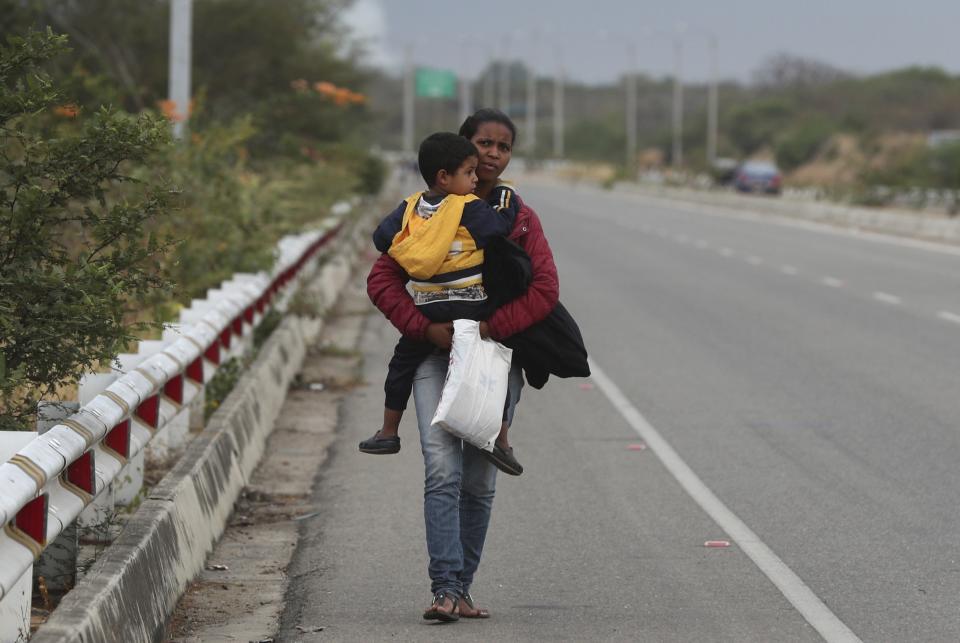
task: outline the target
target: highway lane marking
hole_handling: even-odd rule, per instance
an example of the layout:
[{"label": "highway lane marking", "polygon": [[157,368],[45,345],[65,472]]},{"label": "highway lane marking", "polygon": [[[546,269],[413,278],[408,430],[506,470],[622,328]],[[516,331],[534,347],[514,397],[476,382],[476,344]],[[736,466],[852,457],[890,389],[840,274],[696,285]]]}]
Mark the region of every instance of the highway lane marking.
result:
[{"label": "highway lane marking", "polygon": [[643,194],[622,192],[618,194],[603,193],[607,198],[626,197],[695,214],[727,218],[804,229],[808,231],[869,241],[956,256],[960,256],[960,248],[943,243],[895,236],[878,232],[873,232],[855,228],[842,228],[829,224],[786,216],[769,211],[765,214],[755,214],[736,209],[732,206],[713,205]]},{"label": "highway lane marking", "polygon": [[730,248],[728,247],[724,247],[718,250],[719,254],[720,254],[725,257],[731,257],[734,255],[734,251]]},{"label": "highway lane marking", "polygon": [[857,643],[861,641],[823,602],[753,531],[714,494],[660,434],[629,401],[591,357],[589,361],[592,379],[619,413],[656,455],[669,472],[700,507],[744,552],[785,597],[817,631],[827,643]]},{"label": "highway lane marking", "polygon": [[940,311],[937,316],[941,319],[951,322],[960,324],[960,315],[952,312],[946,311]]},{"label": "highway lane marking", "polygon": [[780,271],[784,274],[794,276],[792,275],[797,275],[799,271],[796,267],[791,265],[786,264],[780,267]]},{"label": "highway lane marking", "polygon": [[834,277],[827,276],[822,279],[821,282],[823,284],[830,287],[837,288],[843,287],[844,283],[843,281]]},{"label": "highway lane marking", "polygon": [[704,249],[706,248],[710,245],[708,241],[701,239],[696,241],[695,245],[697,248]]},{"label": "highway lane marking", "polygon": [[757,266],[761,265],[763,263],[763,259],[760,257],[755,255],[751,255],[746,258],[746,261],[752,265]]},{"label": "highway lane marking", "polygon": [[878,301],[889,304],[894,305],[898,305],[902,303],[902,299],[898,296],[887,293],[881,291],[877,291],[873,293],[873,298]]}]

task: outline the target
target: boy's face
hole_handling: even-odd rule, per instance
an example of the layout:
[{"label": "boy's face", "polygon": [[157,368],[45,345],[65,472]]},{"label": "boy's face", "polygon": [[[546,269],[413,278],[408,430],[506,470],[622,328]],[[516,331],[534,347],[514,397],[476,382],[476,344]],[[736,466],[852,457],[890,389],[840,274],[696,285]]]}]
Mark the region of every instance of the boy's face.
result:
[{"label": "boy's face", "polygon": [[463,196],[470,194],[475,190],[478,180],[476,172],[478,163],[478,159],[475,155],[467,158],[453,174],[449,174],[441,170],[438,176],[438,186],[447,194],[454,194]]}]

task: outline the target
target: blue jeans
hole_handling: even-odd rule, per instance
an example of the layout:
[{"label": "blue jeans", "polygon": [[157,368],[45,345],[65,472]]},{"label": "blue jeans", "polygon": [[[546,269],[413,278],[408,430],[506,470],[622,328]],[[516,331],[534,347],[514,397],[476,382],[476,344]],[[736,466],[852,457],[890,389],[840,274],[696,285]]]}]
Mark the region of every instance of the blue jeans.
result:
[{"label": "blue jeans", "polygon": [[[495,495],[496,467],[480,454],[478,449],[430,423],[438,405],[449,361],[449,353],[434,352],[419,366],[414,380],[413,391],[425,468],[424,512],[432,594],[441,590],[459,596],[468,592],[479,564]],[[508,425],[512,422],[515,406],[520,397],[523,381],[520,367],[513,365],[510,372],[505,416]]]}]

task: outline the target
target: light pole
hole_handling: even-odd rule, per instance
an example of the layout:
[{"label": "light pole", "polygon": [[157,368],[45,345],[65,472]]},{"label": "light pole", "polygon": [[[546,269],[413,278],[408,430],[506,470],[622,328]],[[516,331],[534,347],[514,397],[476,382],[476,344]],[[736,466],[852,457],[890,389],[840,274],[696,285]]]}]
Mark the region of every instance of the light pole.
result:
[{"label": "light pole", "polygon": [[192,0],[171,0],[170,24],[169,69],[168,94],[173,106],[173,136],[181,140],[185,134],[187,121],[189,117],[191,77]]},{"label": "light pole", "polygon": [[718,127],[718,43],[716,35],[711,32],[707,35],[710,55],[710,81],[708,97],[708,121],[707,144],[707,157],[709,165],[713,167],[716,162]]},{"label": "light pole", "polygon": [[509,115],[510,99],[510,87],[509,50],[511,42],[509,33],[503,36],[502,55],[502,59],[499,71],[499,103],[501,111]]},{"label": "light pole", "polygon": [[630,35],[614,34],[602,29],[598,34],[601,41],[608,40],[612,37],[617,37],[622,40],[625,45],[627,57],[627,64],[624,76],[624,99],[625,148],[624,167],[626,173],[631,174],[634,167],[637,143],[637,78],[639,70],[639,61],[636,43]]},{"label": "light pole", "polygon": [[474,111],[473,102],[473,95],[469,72],[471,67],[470,62],[473,53],[479,50],[479,43],[474,37],[468,37],[465,41],[465,46],[462,51],[461,69],[460,78],[459,106],[460,116],[459,122],[463,123],[470,114]]},{"label": "light pole", "polygon": [[408,43],[405,48],[405,52],[403,78],[403,113],[402,136],[402,151],[408,154],[414,154],[414,75],[412,58],[413,54],[413,45]]},{"label": "light pole", "polygon": [[683,133],[683,98],[682,75],[682,64],[683,46],[682,37],[686,27],[682,23],[677,26],[674,38],[674,77],[672,123],[673,136],[672,159],[673,166],[678,169],[683,165],[682,137]]},{"label": "light pole", "polygon": [[556,56],[557,66],[554,87],[553,124],[554,130],[554,157],[558,159],[562,159],[564,154],[564,72],[562,58],[562,50],[560,44],[556,44]]},{"label": "light pole", "polygon": [[633,178],[635,168],[637,140],[637,81],[639,62],[636,44],[632,41],[627,44],[628,61],[629,65],[625,79],[626,86],[625,111],[625,129],[626,135],[625,168],[627,174]]},{"label": "light pole", "polygon": [[533,53],[528,60],[526,68],[526,129],[525,150],[530,157],[535,153],[536,145],[536,76],[533,65],[535,56],[539,48],[539,33],[534,30],[531,40],[533,48]]}]

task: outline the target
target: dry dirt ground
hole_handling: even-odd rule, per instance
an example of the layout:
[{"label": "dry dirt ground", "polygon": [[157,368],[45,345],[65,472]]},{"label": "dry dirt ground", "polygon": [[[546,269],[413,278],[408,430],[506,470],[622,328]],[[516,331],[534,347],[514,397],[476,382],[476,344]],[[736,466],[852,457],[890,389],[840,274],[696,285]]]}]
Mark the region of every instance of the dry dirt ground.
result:
[{"label": "dry dirt ground", "polygon": [[[166,640],[170,643],[185,643],[229,641],[271,641],[278,628],[288,581],[286,569],[296,546],[299,522],[311,516],[319,509],[309,503],[315,476],[325,460],[337,426],[341,399],[359,380],[362,364],[356,348],[364,322],[371,309],[364,287],[365,266],[363,262],[327,320],[319,343],[310,349],[301,372],[290,391],[265,450],[264,457],[238,500],[224,535],[207,559],[204,572],[188,587],[169,623]],[[304,623],[297,628],[304,632],[322,632],[322,626]]]}]

